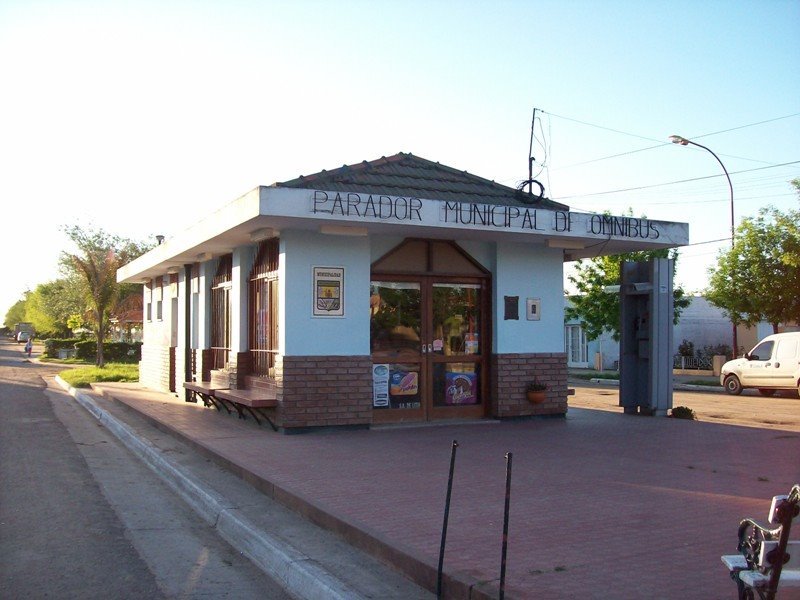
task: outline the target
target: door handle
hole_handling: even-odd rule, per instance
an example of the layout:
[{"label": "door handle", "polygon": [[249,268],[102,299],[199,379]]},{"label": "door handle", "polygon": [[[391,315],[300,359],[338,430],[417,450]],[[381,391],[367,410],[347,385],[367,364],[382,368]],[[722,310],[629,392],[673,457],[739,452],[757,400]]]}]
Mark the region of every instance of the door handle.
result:
[{"label": "door handle", "polygon": [[421,352],[424,354],[425,354],[427,350],[426,351],[427,347],[426,344],[423,343],[421,348]]},{"label": "door handle", "polygon": [[770,362],[766,362],[764,366],[766,367],[770,367],[771,365],[771,363]]},{"label": "door handle", "polygon": [[428,344],[427,347],[427,349],[428,353],[432,352],[432,344]]}]

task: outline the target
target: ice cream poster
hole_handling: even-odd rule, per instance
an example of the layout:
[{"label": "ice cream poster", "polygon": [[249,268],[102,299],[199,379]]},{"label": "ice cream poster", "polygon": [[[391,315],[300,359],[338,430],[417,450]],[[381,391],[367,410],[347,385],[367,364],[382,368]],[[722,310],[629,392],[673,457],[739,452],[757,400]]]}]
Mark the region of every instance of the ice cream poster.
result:
[{"label": "ice cream poster", "polygon": [[477,373],[457,373],[447,372],[445,375],[445,404],[449,405],[453,405],[478,404]]},{"label": "ice cream poster", "polygon": [[418,394],[419,388],[418,372],[392,371],[390,378],[390,394],[393,396],[413,396]]}]

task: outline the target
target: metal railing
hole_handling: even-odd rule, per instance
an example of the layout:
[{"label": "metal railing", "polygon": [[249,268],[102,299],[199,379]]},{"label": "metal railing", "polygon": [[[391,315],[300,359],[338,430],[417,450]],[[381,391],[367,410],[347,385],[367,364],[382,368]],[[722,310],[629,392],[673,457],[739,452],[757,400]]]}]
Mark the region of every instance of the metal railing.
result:
[{"label": "metal railing", "polygon": [[675,369],[694,370],[713,370],[712,358],[708,357],[697,357],[675,356],[673,366]]}]

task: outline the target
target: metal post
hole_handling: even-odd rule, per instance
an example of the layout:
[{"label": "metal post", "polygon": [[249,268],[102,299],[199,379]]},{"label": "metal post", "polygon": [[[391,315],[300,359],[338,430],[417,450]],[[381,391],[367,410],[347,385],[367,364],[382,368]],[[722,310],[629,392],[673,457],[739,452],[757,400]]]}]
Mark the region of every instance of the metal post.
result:
[{"label": "metal post", "polygon": [[501,566],[499,600],[504,600],[504,595],[507,549],[508,529],[510,502],[510,488],[512,464],[513,455],[510,451],[505,454],[506,462],[505,504],[504,509],[503,536],[502,541]]},{"label": "metal post", "polygon": [[448,481],[442,530],[437,575],[437,599],[442,599],[442,582],[443,564],[449,513],[456,452],[458,445],[457,439],[452,441],[451,452]]},{"label": "metal post", "polygon": [[[674,135],[669,137],[673,143],[685,146],[690,144],[708,151],[715,158],[722,168],[726,176],[729,187],[730,194],[731,248],[735,247],[734,193],[730,176],[725,166],[717,154],[709,148],[705,146],[677,135]],[[738,354],[738,339],[737,324],[733,322],[732,326],[733,358],[737,358]]]}]

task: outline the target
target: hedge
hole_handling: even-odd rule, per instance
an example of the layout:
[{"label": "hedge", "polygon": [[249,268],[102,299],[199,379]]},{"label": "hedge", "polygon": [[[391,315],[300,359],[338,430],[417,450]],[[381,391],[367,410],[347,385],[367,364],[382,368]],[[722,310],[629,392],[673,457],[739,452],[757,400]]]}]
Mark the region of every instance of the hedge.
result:
[{"label": "hedge", "polygon": [[[141,360],[141,342],[128,343],[126,342],[106,342],[104,345],[104,360],[108,362],[137,362]],[[96,360],[96,354],[97,344],[95,340],[86,340],[75,343],[76,355],[78,359],[90,361]]]}]

